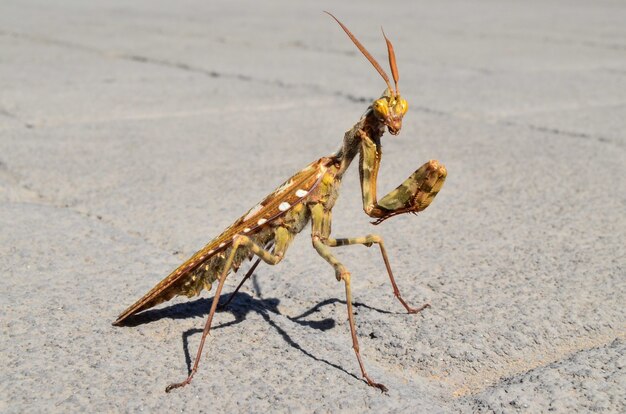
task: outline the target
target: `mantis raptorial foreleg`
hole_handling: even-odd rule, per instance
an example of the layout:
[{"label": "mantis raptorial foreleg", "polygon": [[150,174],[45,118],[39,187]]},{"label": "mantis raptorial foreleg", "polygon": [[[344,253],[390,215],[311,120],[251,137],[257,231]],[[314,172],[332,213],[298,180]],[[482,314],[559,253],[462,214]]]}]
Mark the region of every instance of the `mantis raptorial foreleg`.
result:
[{"label": "mantis raptorial foreleg", "polygon": [[406,179],[402,184],[379,200],[377,198],[377,179],[382,153],[382,149],[379,142],[373,140],[365,134],[360,134],[361,143],[360,166],[359,164],[362,192],[363,208],[366,214],[377,219],[373,224],[379,224],[387,218],[404,213],[417,213],[427,208],[436,196],[444,184],[447,174],[447,169],[436,160],[431,160],[424,164]]},{"label": "mantis raptorial foreleg", "polygon": [[254,242],[249,237],[242,235],[235,235],[231,251],[224,265],[219,281],[204,328],[201,340],[194,363],[193,368],[185,381],[171,384],[166,387],[166,393],[176,388],[182,387],[190,383],[197,370],[206,338],[210,331],[212,320],[215,313],[224,283],[234,262],[237,253],[240,248],[246,248],[265,262],[271,265],[277,264],[282,260],[287,249],[293,237],[286,228],[280,227],[276,230],[275,241],[276,239],[276,246],[273,253],[263,248]]},{"label": "mantis raptorial foreleg", "polygon": [[366,214],[371,217],[381,217],[385,214],[386,210],[382,208],[378,205],[377,194],[377,179],[382,153],[380,146],[373,142],[371,138],[364,134],[359,134],[361,141],[361,147],[359,168],[361,184],[363,207]]},{"label": "mantis raptorial foreleg", "polygon": [[417,313],[431,305],[427,303],[417,308],[410,307],[402,297],[393,275],[382,237],[374,234],[371,234],[366,236],[353,238],[331,238],[327,239],[326,244],[331,247],[336,247],[360,244],[369,247],[373,244],[378,244],[379,247],[393,288],[394,295],[406,309],[408,313],[412,314]]}]

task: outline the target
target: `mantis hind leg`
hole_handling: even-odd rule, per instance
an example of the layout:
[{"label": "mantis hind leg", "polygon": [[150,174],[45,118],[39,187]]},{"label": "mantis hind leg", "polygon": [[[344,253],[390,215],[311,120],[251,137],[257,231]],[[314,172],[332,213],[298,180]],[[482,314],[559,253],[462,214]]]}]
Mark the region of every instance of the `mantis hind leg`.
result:
[{"label": "mantis hind leg", "polygon": [[326,244],[331,247],[336,247],[360,244],[369,247],[373,244],[378,244],[382,255],[393,290],[394,295],[405,308],[409,314],[415,314],[431,306],[427,303],[417,308],[411,307],[402,297],[393,275],[382,237],[373,234],[362,237],[348,238],[337,238],[339,239],[331,238],[327,239]]},{"label": "mantis hind leg", "polygon": [[176,388],[182,387],[190,383],[197,370],[206,338],[210,331],[212,320],[216,310],[221,292],[225,281],[236,257],[237,251],[241,248],[246,248],[268,264],[274,265],[280,262],[283,258],[288,246],[293,238],[292,234],[285,228],[279,227],[276,231],[276,246],[273,253],[264,249],[253,241],[248,237],[243,235],[238,235],[234,237],[233,245],[230,253],[224,265],[209,313],[203,332],[201,340],[195,359],[193,367],[187,378],[183,381],[179,383],[173,383],[167,386],[165,391],[168,392]]}]

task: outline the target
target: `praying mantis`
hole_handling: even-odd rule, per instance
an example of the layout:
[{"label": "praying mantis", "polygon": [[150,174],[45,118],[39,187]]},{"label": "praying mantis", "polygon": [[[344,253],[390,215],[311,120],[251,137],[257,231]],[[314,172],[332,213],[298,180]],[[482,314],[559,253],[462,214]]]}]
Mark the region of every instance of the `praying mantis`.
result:
[{"label": "praying mantis", "polygon": [[326,12],[334,19],[386,82],[387,87],[382,96],[371,104],[358,122],[345,133],[340,149],[333,154],[316,160],[287,180],[274,191],[176,269],[141,298],[119,315],[113,325],[122,325],[130,316],[181,295],[192,297],[199,294],[203,289],[210,290],[213,283],[218,283],[192,369],[184,381],[167,385],[166,392],[189,384],[197,371],[206,338],[209,333],[224,283],[231,272],[236,272],[244,261],[256,257],[256,261],[224,305],[228,304],[261,261],[274,266],[282,261],[293,238],[311,221],[312,245],[319,255],[333,267],[337,281],[344,283],[348,317],[354,351],[363,377],[367,384],[386,392],[388,387],[373,380],[367,373],[360,353],[352,307],[351,274],[332,252],[332,248],[351,245],[378,246],[396,298],[410,315],[417,313],[430,305],[413,308],[402,297],[394,278],[383,240],[380,236],[374,234],[350,238],[335,238],[331,236],[332,209],[338,197],[342,178],[357,154],[364,213],[377,220],[372,224],[378,224],[390,217],[404,213],[417,213],[428,207],[442,187],[447,175],[447,169],[436,160],[427,161],[399,186],[381,199],[377,200],[377,178],[382,155],[381,138],[386,128],[390,134],[396,135],[401,131],[403,117],[408,109],[408,103],[400,94],[398,87],[399,77],[393,45],[383,32],[388,51],[388,57],[395,88],[391,86],[389,77],[379,64],[343,23],[330,13]]}]

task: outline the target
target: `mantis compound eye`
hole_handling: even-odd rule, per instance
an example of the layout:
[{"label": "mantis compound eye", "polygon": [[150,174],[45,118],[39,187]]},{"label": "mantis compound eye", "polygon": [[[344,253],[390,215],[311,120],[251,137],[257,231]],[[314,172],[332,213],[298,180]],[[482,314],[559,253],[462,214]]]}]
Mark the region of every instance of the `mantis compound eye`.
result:
[{"label": "mantis compound eye", "polygon": [[379,119],[384,119],[388,116],[389,112],[386,100],[384,99],[378,99],[373,103],[372,107],[375,114]]},{"label": "mantis compound eye", "polygon": [[394,110],[396,113],[402,116],[408,111],[408,104],[406,100],[402,98],[398,98],[395,105]]}]

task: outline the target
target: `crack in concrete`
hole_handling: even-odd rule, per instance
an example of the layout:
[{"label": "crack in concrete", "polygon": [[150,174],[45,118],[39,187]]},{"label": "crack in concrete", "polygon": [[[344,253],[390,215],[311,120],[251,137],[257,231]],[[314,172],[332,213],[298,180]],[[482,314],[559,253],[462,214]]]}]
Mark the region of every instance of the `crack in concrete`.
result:
[{"label": "crack in concrete", "polygon": [[464,30],[455,29],[453,30],[439,30],[439,33],[466,38],[471,37],[479,39],[487,39],[491,40],[495,37],[502,39],[504,38],[521,41],[538,41],[544,43],[549,43],[561,45],[590,47],[596,49],[604,49],[621,51],[626,50],[626,45],[618,43],[604,42],[586,39],[578,39],[559,37],[547,34],[536,36],[532,33],[497,33],[497,34],[485,32],[472,32]]},{"label": "crack in concrete", "polygon": [[183,62],[173,61],[132,54],[118,54],[118,58],[126,59],[142,63],[146,63],[178,69],[190,72],[202,74],[214,78],[228,78],[246,82],[250,82],[268,85],[273,85],[285,89],[303,88],[315,91],[321,94],[330,94],[347,100],[353,103],[368,103],[372,102],[376,99],[372,97],[357,96],[339,91],[335,91],[327,90],[318,84],[306,83],[291,83],[275,79],[270,79],[258,78],[242,74],[228,74],[193,66]]},{"label": "crack in concrete", "polygon": [[[532,130],[565,137],[594,140],[600,143],[613,145],[620,148],[626,147],[626,145],[620,141],[614,140],[603,136],[590,134],[581,132],[569,131],[558,128],[538,125],[527,123],[522,123],[506,120],[496,120],[495,124],[507,126],[520,127],[524,127]],[[441,110],[423,106],[413,106],[411,109],[424,113],[440,116],[473,121],[490,124],[489,119],[482,119],[469,116],[460,115],[455,113]]]},{"label": "crack in concrete", "polygon": [[621,75],[626,75],[626,69],[610,68],[604,68],[600,69],[608,73],[623,76]]},{"label": "crack in concrete", "polygon": [[615,43],[602,43],[597,41],[589,40],[581,40],[577,41],[569,39],[550,38],[549,41],[551,42],[564,44],[571,45],[578,45],[590,47],[595,48],[605,48],[610,50],[625,51],[626,49],[626,45],[619,44]]},{"label": "crack in concrete", "polygon": [[[8,202],[16,202],[13,200],[16,196],[17,202],[31,202],[35,203],[43,199],[43,195],[37,191],[24,184],[20,183],[21,177],[9,169],[7,164],[0,159],[0,179],[5,181],[9,186],[13,186],[18,192],[17,196],[12,192],[13,197],[8,197]],[[2,193],[9,190],[0,185],[0,193]]]},{"label": "crack in concrete", "polygon": [[30,200],[22,199],[7,202],[4,204],[18,204],[40,206],[62,210],[66,210],[81,217],[102,223],[117,231],[130,237],[138,239],[150,246],[163,251],[170,252],[171,248],[156,244],[140,232],[125,229],[116,225],[112,222],[105,219],[103,215],[94,213],[88,210],[82,210],[68,203],[60,203],[47,197],[36,191],[31,189],[21,184],[20,187],[29,191],[36,195],[37,199]]},{"label": "crack in concrete", "polygon": [[322,53],[328,53],[332,54],[348,56],[352,57],[357,55],[356,51],[351,50],[335,49],[330,48],[314,46],[307,44],[299,39],[295,41],[287,42],[282,45],[285,47],[294,48],[299,50],[312,51]]},{"label": "crack in concrete", "polygon": [[411,110],[414,110],[420,112],[434,115],[451,117],[459,119],[467,119],[467,117],[462,117],[456,114],[438,109],[428,107],[419,105],[421,106],[411,106]]},{"label": "crack in concrete", "polygon": [[622,142],[610,139],[606,137],[597,135],[593,135],[585,133],[565,130],[554,127],[543,126],[527,123],[518,123],[511,121],[499,121],[500,124],[508,126],[524,127],[536,131],[548,133],[555,135],[573,138],[577,138],[596,141],[600,143],[610,144],[623,149],[626,146]]},{"label": "crack in concrete", "polygon": [[10,118],[17,118],[17,115],[14,114],[7,110],[7,109],[0,107],[0,115]]},{"label": "crack in concrete", "polygon": [[42,127],[51,128],[72,125],[93,125],[101,123],[136,121],[181,118],[200,116],[235,114],[243,112],[250,113],[259,112],[257,113],[320,107],[329,105],[329,99],[324,98],[319,100],[293,101],[286,101],[278,103],[261,104],[246,106],[248,105],[229,105],[218,107],[210,107],[206,109],[177,111],[161,113],[160,112],[146,113],[137,113],[108,117],[105,116],[96,118],[92,117],[82,118],[73,117],[69,120],[64,118],[49,118],[37,123],[24,125],[29,128]]},{"label": "crack in concrete", "polygon": [[303,88],[314,91],[321,94],[328,94],[343,98],[353,103],[372,102],[375,98],[369,97],[357,96],[339,91],[328,90],[317,84],[307,83],[291,83],[283,81],[279,79],[265,79],[239,73],[230,74],[191,65],[187,63],[171,60],[151,57],[143,55],[125,53],[113,51],[107,51],[78,43],[55,39],[23,33],[4,31],[0,30],[0,36],[7,36],[22,39],[48,45],[60,46],[74,50],[96,54],[103,57],[120,59],[139,63],[155,65],[180,70],[187,72],[201,74],[213,78],[223,78],[274,86],[285,89]]},{"label": "crack in concrete", "polygon": [[[140,232],[125,229],[116,225],[112,222],[107,220],[101,214],[95,214],[90,211],[83,211],[67,203],[58,203],[48,198],[33,190],[29,190],[37,195],[38,199],[34,200],[28,200],[24,199],[11,201],[0,204],[29,205],[49,208],[61,210],[66,210],[83,218],[99,222],[111,228],[112,229],[129,237],[140,240],[147,245],[165,252],[171,252],[171,248],[156,244],[145,236]],[[23,186],[21,188],[27,188]]]},{"label": "crack in concrete", "polygon": [[138,232],[122,228],[107,220],[103,219],[103,215],[92,212],[88,210],[82,210],[74,206],[46,196],[39,191],[30,187],[22,182],[19,174],[12,172],[8,167],[6,163],[0,160],[0,178],[5,178],[7,182],[23,192],[15,199],[10,199],[3,202],[5,204],[27,204],[54,208],[59,209],[65,209],[86,218],[99,221],[122,233],[132,237],[138,238],[149,245],[165,251],[170,251],[167,247],[155,244],[142,234]]},{"label": "crack in concrete", "polygon": [[[146,64],[150,64],[203,75],[213,78],[224,78],[275,86],[286,89],[303,88],[311,90],[323,95],[332,95],[356,104],[370,103],[376,99],[370,96],[359,96],[340,91],[328,90],[317,84],[305,83],[289,83],[281,80],[257,78],[243,74],[229,74],[191,65],[183,62],[151,57],[142,55],[116,52],[109,52],[96,48],[72,42],[41,36],[37,36],[24,33],[4,31],[0,30],[0,35],[13,37],[41,43],[64,47],[76,50],[97,54],[104,57],[109,57]],[[623,148],[624,144],[606,137],[542,126],[531,124],[516,123],[511,121],[499,121],[500,124],[510,126],[522,126],[534,130],[573,138],[592,139],[602,143],[610,144]],[[413,109],[426,113],[463,119],[468,118],[449,112],[424,106],[418,106]],[[29,123],[25,127],[33,127]]]},{"label": "crack in concrete", "polygon": [[537,125],[529,123],[523,123],[506,120],[498,120],[491,122],[487,119],[483,119],[470,116],[461,115],[446,111],[423,106],[413,106],[411,109],[424,113],[464,120],[476,121],[489,124],[494,123],[500,125],[518,127],[524,127],[532,130],[565,137],[585,139],[590,140],[594,140],[600,143],[613,145],[620,148],[626,147],[626,146],[623,142],[599,135],[595,135],[582,132],[564,130],[559,128]]},{"label": "crack in concrete", "polygon": [[524,375],[533,371],[570,358],[579,353],[606,346],[616,340],[624,340],[626,333],[618,330],[611,330],[592,338],[588,337],[579,338],[576,343],[565,343],[550,349],[545,349],[530,355],[526,358],[508,361],[503,361],[498,369],[487,367],[463,378],[463,384],[448,380],[442,382],[448,382],[456,388],[452,395],[456,398],[464,397],[478,394],[489,388],[496,388],[512,378]]}]

